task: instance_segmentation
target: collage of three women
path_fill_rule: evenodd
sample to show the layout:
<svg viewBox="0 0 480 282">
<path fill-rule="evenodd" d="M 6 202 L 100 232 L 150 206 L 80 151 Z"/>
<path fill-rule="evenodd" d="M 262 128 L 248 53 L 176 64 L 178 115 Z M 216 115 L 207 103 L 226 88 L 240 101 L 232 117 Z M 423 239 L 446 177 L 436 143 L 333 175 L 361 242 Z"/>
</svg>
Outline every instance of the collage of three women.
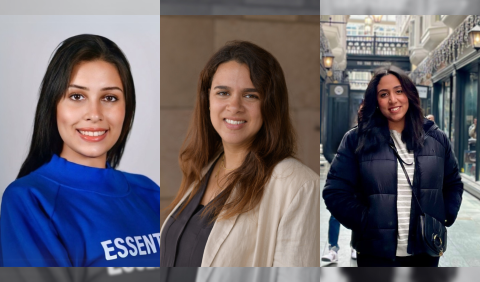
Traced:
<svg viewBox="0 0 480 282">
<path fill-rule="evenodd" d="M 480 39 L 480 16 L 468 15 L 337 15 L 342 6 L 329 4 L 331 15 L 318 14 L 319 1 L 184 1 L 162 1 L 161 15 L 131 10 L 133 14 L 47 15 L 0 14 L 0 96 L 0 118 L 7 127 L 1 140 L 0 278 L 6 281 L 101 282 L 130 280 L 173 282 L 263 282 L 377 279 L 419 280 L 436 275 L 445 281 L 465 280 L 474 274 L 448 267 L 477 267 L 480 236 L 476 236 L 480 217 L 480 166 L 476 166 L 477 105 L 480 100 L 478 79 Z M 380 272 L 361 270 L 366 267 L 382 267 Z"/>
</svg>

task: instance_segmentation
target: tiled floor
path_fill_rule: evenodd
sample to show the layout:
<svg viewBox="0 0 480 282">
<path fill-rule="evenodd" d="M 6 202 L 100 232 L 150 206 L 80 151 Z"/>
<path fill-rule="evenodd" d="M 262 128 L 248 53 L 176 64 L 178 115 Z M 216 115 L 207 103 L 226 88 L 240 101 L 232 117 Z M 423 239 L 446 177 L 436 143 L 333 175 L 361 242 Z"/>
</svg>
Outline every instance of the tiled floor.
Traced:
<svg viewBox="0 0 480 282">
<path fill-rule="evenodd" d="M 474 197 L 467 192 L 464 192 L 462 204 L 456 221 L 452 227 L 448 228 L 448 248 L 444 255 L 440 260 L 440 266 L 445 267 L 457 267 L 480 266 L 480 200 Z M 338 264 L 327 265 L 322 262 L 321 266 L 341 266 L 339 267 L 357 266 L 355 260 L 350 259 L 350 245 L 351 231 L 341 226 L 340 230 L 339 243 L 340 248 Z M 326 208 L 322 198 L 320 208 L 320 229 L 321 251 L 322 257 L 328 249 L 328 222 L 330 217 L 330 213 Z M 325 183 L 325 179 L 328 168 L 321 167 L 321 187 L 322 191 Z"/>
</svg>

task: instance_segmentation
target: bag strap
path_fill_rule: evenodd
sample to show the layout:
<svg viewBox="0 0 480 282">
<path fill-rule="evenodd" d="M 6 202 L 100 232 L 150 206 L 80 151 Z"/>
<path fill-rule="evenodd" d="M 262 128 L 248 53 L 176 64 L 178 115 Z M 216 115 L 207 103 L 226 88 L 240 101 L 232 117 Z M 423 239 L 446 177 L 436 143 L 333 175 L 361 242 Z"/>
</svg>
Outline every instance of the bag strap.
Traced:
<svg viewBox="0 0 480 282">
<path fill-rule="evenodd" d="M 418 206 L 419 206 L 421 213 L 424 214 L 423 210 L 417 197 L 412 184 L 409 177 L 404 165 L 404 163 L 407 164 L 400 156 L 397 151 L 395 146 L 392 144 L 390 144 L 390 146 L 393 150 L 395 155 L 398 159 L 403 171 L 412 190 L 412 194 L 413 194 Z M 411 165 L 410 163 L 409 165 Z M 413 165 L 413 162 L 412 163 Z"/>
</svg>

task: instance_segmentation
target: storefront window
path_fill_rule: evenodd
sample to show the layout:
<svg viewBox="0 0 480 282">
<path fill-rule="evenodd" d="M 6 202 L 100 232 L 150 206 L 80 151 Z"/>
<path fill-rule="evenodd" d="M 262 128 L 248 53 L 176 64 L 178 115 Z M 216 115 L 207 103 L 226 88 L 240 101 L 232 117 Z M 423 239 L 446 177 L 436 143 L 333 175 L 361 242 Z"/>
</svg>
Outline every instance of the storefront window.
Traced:
<svg viewBox="0 0 480 282">
<path fill-rule="evenodd" d="M 451 100 L 450 102 L 451 97 L 450 92 L 451 94 L 450 80 L 443 82 L 444 86 L 443 89 L 444 97 L 443 118 L 444 126 L 443 124 L 443 129 L 449 139 L 451 137 L 450 132 L 451 131 L 450 124 L 451 126 L 450 120 Z"/>
<path fill-rule="evenodd" d="M 320 76 L 320 142 L 321 144 L 324 139 L 325 135 L 326 115 L 326 104 L 328 97 L 326 96 L 328 96 L 326 92 L 326 84 L 324 79 Z"/>
<path fill-rule="evenodd" d="M 459 138 L 467 141 L 463 141 L 464 155 L 464 162 L 462 170 L 468 175 L 475 177 L 476 165 L 476 129 L 477 103 L 477 92 L 478 78 L 477 73 L 470 73 L 469 77 L 467 77 L 467 83 L 465 88 L 464 121 L 465 131 L 468 135 L 463 138 L 461 137 Z"/>
<path fill-rule="evenodd" d="M 442 86 L 441 89 L 440 88 L 437 99 L 438 103 L 437 102 L 438 107 L 437 111 L 438 115 L 438 121 L 437 123 L 440 129 L 444 130 L 443 115 L 444 117 L 443 105 L 444 91 Z"/>
<path fill-rule="evenodd" d="M 363 93 L 355 93 L 351 92 L 350 101 L 350 128 L 354 127 L 358 122 L 358 112 L 361 104 L 363 100 Z"/>
</svg>

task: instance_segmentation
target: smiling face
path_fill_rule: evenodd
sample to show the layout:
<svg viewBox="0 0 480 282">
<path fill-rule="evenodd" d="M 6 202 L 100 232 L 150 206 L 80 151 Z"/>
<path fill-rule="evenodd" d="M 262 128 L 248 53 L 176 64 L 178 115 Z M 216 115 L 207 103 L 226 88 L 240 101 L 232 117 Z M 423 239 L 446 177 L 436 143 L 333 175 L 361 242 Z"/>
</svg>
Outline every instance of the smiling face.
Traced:
<svg viewBox="0 0 480 282">
<path fill-rule="evenodd" d="M 261 99 L 250 78 L 250 73 L 247 65 L 234 61 L 230 61 L 219 65 L 216 72 L 213 77 L 209 95 L 211 121 L 215 129 L 222 139 L 224 146 L 246 147 L 253 139 L 262 126 L 263 122 L 261 111 Z"/>
<path fill-rule="evenodd" d="M 381 78 L 377 87 L 377 96 L 378 106 L 382 114 L 387 118 L 390 129 L 394 129 L 399 132 L 403 131 L 404 126 L 405 122 L 405 116 L 407 112 L 409 107 L 409 103 L 407 95 L 405 94 L 400 82 L 396 76 L 391 74 L 387 74 Z"/>
<path fill-rule="evenodd" d="M 115 66 L 105 61 L 97 60 L 95 61 L 81 62 L 74 67 L 71 76 L 68 89 L 57 105 L 57 124 L 59 133 L 63 141 L 63 147 L 60 156 L 72 162 L 88 166 L 104 168 L 105 166 L 107 153 L 118 140 L 121 133 L 125 114 L 125 101 L 121 79 Z"/>
</svg>

